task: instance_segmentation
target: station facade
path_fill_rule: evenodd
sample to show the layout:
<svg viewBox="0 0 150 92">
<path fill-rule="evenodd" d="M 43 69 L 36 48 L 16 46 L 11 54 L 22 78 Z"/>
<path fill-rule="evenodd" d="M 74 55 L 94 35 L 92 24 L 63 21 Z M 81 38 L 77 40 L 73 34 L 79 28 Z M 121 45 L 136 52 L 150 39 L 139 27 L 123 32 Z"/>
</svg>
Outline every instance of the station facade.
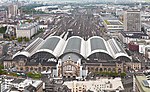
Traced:
<svg viewBox="0 0 150 92">
<path fill-rule="evenodd" d="M 45 71 L 51 71 L 53 77 L 58 77 L 71 78 L 69 77 L 78 78 L 85 77 L 90 72 L 107 71 L 108 72 L 123 72 L 125 71 L 127 67 L 126 68 L 125 62 L 130 62 L 131 58 L 122 47 L 120 43 L 116 40 L 114 39 L 110 39 L 107 41 L 102 38 L 98 36 L 94 36 L 85 41 L 84 39 L 78 36 L 73 36 L 69 38 L 66 40 L 63 39 L 58 36 L 51 36 L 47 38 L 46 39 L 38 38 L 22 51 L 20 51 L 14 55 L 13 56 L 12 61 L 8 62 L 10 61 L 4 62 L 4 67 L 9 67 L 12 63 L 16 68 L 17 70 L 22 71 L 27 71 L 25 72 L 34 71 L 40 72 Z"/>
</svg>

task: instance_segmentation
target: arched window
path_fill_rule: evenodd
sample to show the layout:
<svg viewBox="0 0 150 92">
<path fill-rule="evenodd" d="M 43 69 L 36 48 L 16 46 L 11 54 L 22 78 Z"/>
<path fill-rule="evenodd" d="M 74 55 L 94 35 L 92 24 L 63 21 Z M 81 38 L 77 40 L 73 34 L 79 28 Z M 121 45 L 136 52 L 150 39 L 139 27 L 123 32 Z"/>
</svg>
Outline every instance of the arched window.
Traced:
<svg viewBox="0 0 150 92">
<path fill-rule="evenodd" d="M 27 71 L 29 71 L 29 68 L 27 67 L 24 69 Z"/>
<path fill-rule="evenodd" d="M 111 68 L 108 68 L 108 71 L 111 71 Z"/>
<path fill-rule="evenodd" d="M 116 69 L 114 68 L 111 70 L 114 72 L 116 72 Z"/>
<path fill-rule="evenodd" d="M 50 69 L 50 67 L 47 67 L 47 71 L 51 70 Z"/>
<path fill-rule="evenodd" d="M 20 69 L 22 72 L 23 68 L 23 67 L 21 67 Z"/>
<path fill-rule="evenodd" d="M 43 71 L 47 70 L 46 69 L 46 67 L 43 67 Z"/>
<path fill-rule="evenodd" d="M 31 67 L 30 70 L 31 72 L 33 69 L 33 67 Z"/>
<path fill-rule="evenodd" d="M 100 67 L 100 71 L 103 71 L 102 67 L 101 69 Z"/>
<path fill-rule="evenodd" d="M 107 71 L 107 68 L 104 68 L 104 71 Z"/>
<path fill-rule="evenodd" d="M 41 71 L 41 67 L 39 67 L 38 69 L 39 73 Z"/>
<path fill-rule="evenodd" d="M 96 68 L 95 71 L 98 71 L 98 68 Z"/>
</svg>

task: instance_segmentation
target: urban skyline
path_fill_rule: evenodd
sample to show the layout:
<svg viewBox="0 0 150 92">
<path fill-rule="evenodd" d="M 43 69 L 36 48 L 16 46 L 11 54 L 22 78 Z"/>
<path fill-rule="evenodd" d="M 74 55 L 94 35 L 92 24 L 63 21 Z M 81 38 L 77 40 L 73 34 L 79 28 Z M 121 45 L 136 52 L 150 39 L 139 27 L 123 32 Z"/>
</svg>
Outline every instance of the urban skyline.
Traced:
<svg viewBox="0 0 150 92">
<path fill-rule="evenodd" d="M 127 0 L 123 1 L 117 0 L 49 0 L 27 0 L 22 2 L 21 0 L 1 0 L 0 13 L 0 92 L 150 92 L 150 8 L 149 3 L 145 3 L 140 0 Z"/>
</svg>

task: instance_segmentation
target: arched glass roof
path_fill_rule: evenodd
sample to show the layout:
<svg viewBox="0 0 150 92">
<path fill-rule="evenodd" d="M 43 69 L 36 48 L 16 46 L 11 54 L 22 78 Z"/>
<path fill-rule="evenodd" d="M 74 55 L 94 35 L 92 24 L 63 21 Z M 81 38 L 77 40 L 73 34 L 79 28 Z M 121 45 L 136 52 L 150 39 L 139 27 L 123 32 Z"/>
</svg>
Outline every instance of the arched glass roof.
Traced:
<svg viewBox="0 0 150 92">
<path fill-rule="evenodd" d="M 20 52 L 17 52 L 15 55 L 14 54 L 12 58 L 14 59 L 16 57 L 20 55 L 22 55 L 26 57 L 30 57 L 30 54 L 28 52 L 24 51 Z"/>
<path fill-rule="evenodd" d="M 70 38 L 69 38 L 66 43 L 64 47 L 64 49 L 62 54 L 70 52 L 74 52 L 80 54 L 81 54 L 81 48 L 83 43 L 81 42 L 84 42 L 83 38 L 82 38 L 78 36 L 74 36 Z"/>
<path fill-rule="evenodd" d="M 55 36 L 53 37 L 47 38 L 43 45 L 39 48 L 42 49 L 48 49 L 52 51 L 54 51 L 54 50 L 61 39 L 62 38 L 56 37 Z"/>
<path fill-rule="evenodd" d="M 106 41 L 102 38 L 98 36 L 93 36 L 95 37 L 91 37 L 90 40 L 89 38 L 87 42 L 89 43 L 87 44 L 91 46 L 87 46 L 91 48 L 87 48 L 89 49 L 86 51 L 90 53 L 87 53 L 87 57 L 88 57 L 93 54 L 96 53 L 105 53 L 109 55 L 110 56 L 112 55 L 109 53 L 109 49 L 108 49 Z"/>
<path fill-rule="evenodd" d="M 108 39 L 108 43 L 110 46 L 112 54 L 114 56 L 114 60 L 115 59 L 119 57 L 123 57 L 122 56 L 126 57 L 130 59 L 130 57 L 128 55 L 119 42 L 114 39 L 110 39 L 109 41 Z"/>
<path fill-rule="evenodd" d="M 74 56 L 72 55 L 76 54 L 78 54 L 80 58 L 80 54 L 83 58 L 87 58 L 96 53 L 101 53 L 99 54 L 95 54 L 98 55 L 105 56 L 109 55 L 113 59 L 117 59 L 119 57 L 125 57 L 130 58 L 125 51 L 118 41 L 114 40 L 116 39 L 111 39 L 107 41 L 105 41 L 102 37 L 96 36 L 94 36 L 90 38 L 86 41 L 82 38 L 78 36 L 74 36 L 70 37 L 67 41 L 64 40 L 58 36 L 51 36 L 44 40 L 40 38 L 38 38 L 25 49 L 25 51 L 19 52 L 14 55 L 13 58 L 17 56 L 18 55 L 23 55 L 27 57 L 30 57 L 37 53 L 42 52 L 50 53 L 52 55 L 58 58 L 65 57 L 65 55 L 71 55 L 73 58 Z M 70 54 L 70 53 L 74 53 L 74 54 Z"/>
</svg>

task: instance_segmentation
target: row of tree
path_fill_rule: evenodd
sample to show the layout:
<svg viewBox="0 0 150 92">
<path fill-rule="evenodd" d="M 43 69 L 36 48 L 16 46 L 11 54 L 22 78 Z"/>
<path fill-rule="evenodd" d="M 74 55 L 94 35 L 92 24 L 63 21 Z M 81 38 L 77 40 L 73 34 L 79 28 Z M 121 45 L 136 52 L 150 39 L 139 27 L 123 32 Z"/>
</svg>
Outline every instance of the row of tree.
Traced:
<svg viewBox="0 0 150 92">
<path fill-rule="evenodd" d="M 3 27 L 0 28 L 0 33 L 5 33 L 7 29 L 7 26 Z"/>
<path fill-rule="evenodd" d="M 39 73 L 35 73 L 29 72 L 28 71 L 27 76 L 34 79 L 39 79 L 43 76 Z"/>
<path fill-rule="evenodd" d="M 112 77 L 116 77 L 120 76 L 121 77 L 125 77 L 126 75 L 126 73 L 122 72 L 124 73 L 111 72 L 94 72 L 94 75 L 99 76 L 105 76 Z"/>
<path fill-rule="evenodd" d="M 22 42 L 23 41 L 28 42 L 29 40 L 29 38 L 25 37 L 20 37 L 16 40 L 18 40 L 18 42 Z"/>
<path fill-rule="evenodd" d="M 9 72 L 4 70 L 4 67 L 1 63 L 0 65 L 0 75 L 5 75 L 17 77 L 21 76 L 25 76 L 35 79 L 39 79 L 43 76 L 41 75 L 43 74 L 37 73 L 28 72 L 27 74 L 23 75 L 18 75 L 18 73 L 13 72 Z"/>
</svg>

